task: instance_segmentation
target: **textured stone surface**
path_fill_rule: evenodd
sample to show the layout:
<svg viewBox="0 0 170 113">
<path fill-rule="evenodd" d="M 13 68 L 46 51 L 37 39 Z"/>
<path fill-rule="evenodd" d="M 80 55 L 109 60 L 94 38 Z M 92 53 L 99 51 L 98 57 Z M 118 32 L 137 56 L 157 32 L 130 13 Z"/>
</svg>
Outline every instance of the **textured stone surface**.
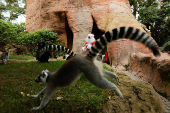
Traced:
<svg viewBox="0 0 170 113">
<path fill-rule="evenodd" d="M 126 26 L 132 26 L 140 29 L 144 31 L 139 23 L 132 14 L 131 11 L 130 5 L 128 0 L 51 0 L 26 0 L 27 4 L 26 21 L 26 25 L 27 31 L 32 32 L 36 30 L 43 29 L 48 29 L 57 32 L 60 39 L 61 39 L 65 42 L 65 46 L 71 49 L 77 53 L 81 52 L 81 48 L 85 41 L 85 37 L 90 33 L 94 33 L 97 40 L 103 33 L 109 30 L 117 27 Z M 130 53 L 134 52 L 139 51 L 147 53 L 150 53 L 150 51 L 142 45 L 128 40 L 119 40 L 108 45 L 108 49 L 109 55 L 110 60 L 116 64 L 126 64 L 128 61 Z"/>
<path fill-rule="evenodd" d="M 162 102 L 163 108 L 164 106 L 165 113 L 170 113 L 170 101 L 164 97 L 159 94 L 158 94 L 160 98 L 160 99 Z M 135 76 L 128 71 L 120 71 L 122 72 L 129 76 L 132 80 L 135 80 L 142 81 L 139 77 Z"/>
<path fill-rule="evenodd" d="M 157 58 L 154 57 L 150 54 L 146 55 L 146 54 L 139 53 L 135 54 L 135 53 L 131 55 L 130 68 L 129 68 L 131 73 L 135 76 L 139 77 L 140 78 L 144 81 L 146 81 L 152 84 L 156 91 L 161 94 L 168 98 L 170 101 L 170 56 L 168 54 L 164 53 L 161 54 L 161 57 Z"/>
<path fill-rule="evenodd" d="M 121 84 L 121 86 L 118 86 L 122 93 L 124 97 L 124 100 L 122 100 L 117 96 L 115 96 L 115 93 L 111 92 L 110 93 L 111 96 L 109 101 L 107 103 L 103 108 L 103 113 L 164 113 L 164 108 L 158 94 L 157 93 L 152 86 L 152 85 L 146 82 L 142 81 L 133 80 L 125 74 L 120 72 L 116 73 L 118 74 Z"/>
<path fill-rule="evenodd" d="M 162 96 L 160 96 L 160 98 L 163 104 L 164 110 L 165 108 L 165 113 L 170 113 L 170 101 L 165 98 Z"/>
</svg>

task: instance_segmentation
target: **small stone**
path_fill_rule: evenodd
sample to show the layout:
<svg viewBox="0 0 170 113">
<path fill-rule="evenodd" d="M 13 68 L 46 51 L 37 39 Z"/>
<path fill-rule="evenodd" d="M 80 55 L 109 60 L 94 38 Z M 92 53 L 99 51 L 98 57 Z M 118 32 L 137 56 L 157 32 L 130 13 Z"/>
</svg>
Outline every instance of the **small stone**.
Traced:
<svg viewBox="0 0 170 113">
<path fill-rule="evenodd" d="M 23 92 L 20 93 L 22 94 L 20 95 L 25 96 L 25 93 Z"/>
<path fill-rule="evenodd" d="M 57 97 L 56 100 L 64 99 L 63 98 L 63 97 Z"/>
</svg>

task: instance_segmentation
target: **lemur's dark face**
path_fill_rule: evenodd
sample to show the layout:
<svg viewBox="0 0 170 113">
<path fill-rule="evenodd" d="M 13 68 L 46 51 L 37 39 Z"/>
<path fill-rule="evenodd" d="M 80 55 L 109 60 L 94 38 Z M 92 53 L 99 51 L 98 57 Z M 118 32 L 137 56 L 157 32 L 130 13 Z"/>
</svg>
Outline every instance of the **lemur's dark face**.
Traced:
<svg viewBox="0 0 170 113">
<path fill-rule="evenodd" d="M 44 70 L 37 76 L 39 77 L 35 80 L 37 83 L 41 82 L 45 83 L 47 79 L 48 75 L 47 71 L 48 72 L 50 71 L 46 70 L 44 72 Z"/>
</svg>

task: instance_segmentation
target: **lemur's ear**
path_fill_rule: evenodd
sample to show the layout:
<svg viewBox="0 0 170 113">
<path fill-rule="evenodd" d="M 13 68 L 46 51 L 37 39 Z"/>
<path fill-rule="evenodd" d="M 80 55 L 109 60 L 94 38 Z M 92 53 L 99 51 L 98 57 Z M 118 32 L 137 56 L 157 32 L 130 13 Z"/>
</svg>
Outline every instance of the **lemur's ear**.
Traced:
<svg viewBox="0 0 170 113">
<path fill-rule="evenodd" d="M 49 72 L 46 68 L 45 72 Z"/>
</svg>

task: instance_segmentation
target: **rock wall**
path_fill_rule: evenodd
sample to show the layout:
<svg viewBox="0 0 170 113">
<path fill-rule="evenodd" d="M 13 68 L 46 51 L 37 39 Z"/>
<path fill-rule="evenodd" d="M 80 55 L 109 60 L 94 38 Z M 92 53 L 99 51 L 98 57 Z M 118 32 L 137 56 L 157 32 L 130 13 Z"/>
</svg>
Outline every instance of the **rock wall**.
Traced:
<svg viewBox="0 0 170 113">
<path fill-rule="evenodd" d="M 130 64 L 130 71 L 134 76 L 138 77 L 143 80 L 152 84 L 156 91 L 158 92 L 165 97 L 170 100 L 170 55 L 166 54 L 167 53 L 163 53 L 162 52 L 161 57 L 157 58 L 153 57 L 151 54 L 146 55 L 146 54 L 139 53 L 135 54 L 136 53 L 132 54 Z"/>
<path fill-rule="evenodd" d="M 124 97 L 124 98 L 122 101 L 119 96 L 115 96 L 117 95 L 112 91 L 109 92 L 109 95 L 111 95 L 108 101 L 104 107 L 103 108 L 103 113 L 164 113 L 165 110 L 164 109 L 162 105 L 162 103 L 158 95 L 153 88 L 154 87 L 150 84 L 146 82 L 141 81 L 131 80 L 131 78 L 125 74 L 120 72 L 116 74 L 120 77 L 119 78 L 121 86 L 118 86 Z"/>
<path fill-rule="evenodd" d="M 80 53 L 82 45 L 84 45 L 85 41 L 85 37 L 90 33 L 94 33 L 96 39 L 100 37 L 103 33 L 109 30 L 117 27 L 126 26 L 132 26 L 140 29 L 144 31 L 138 22 L 132 14 L 130 6 L 128 0 L 52 0 L 54 1 L 48 0 L 26 0 L 27 4 L 26 17 L 26 25 L 27 31 L 32 32 L 36 30 L 43 29 L 48 29 L 52 31 L 56 31 L 58 33 L 58 37 L 65 42 L 65 46 L 71 49 L 77 53 Z M 139 51 L 147 53 L 150 53 L 150 51 L 142 45 L 138 43 L 127 40 L 118 40 L 108 45 L 109 58 L 113 62 L 117 64 L 126 64 L 129 58 L 130 53 L 134 52 Z"/>
</svg>

